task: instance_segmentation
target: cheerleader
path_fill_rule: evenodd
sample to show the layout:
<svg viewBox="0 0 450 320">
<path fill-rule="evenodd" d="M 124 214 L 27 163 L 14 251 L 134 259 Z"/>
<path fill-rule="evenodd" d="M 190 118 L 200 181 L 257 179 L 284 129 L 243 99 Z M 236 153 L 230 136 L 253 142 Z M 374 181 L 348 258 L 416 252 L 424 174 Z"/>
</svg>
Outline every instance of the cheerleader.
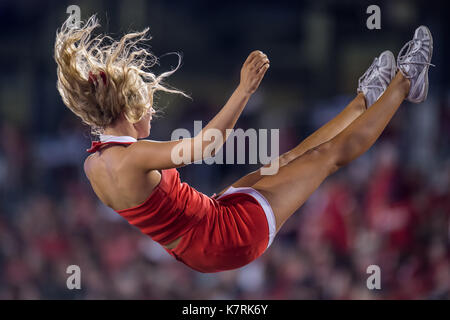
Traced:
<svg viewBox="0 0 450 320">
<path fill-rule="evenodd" d="M 149 136 L 153 113 L 153 96 L 158 91 L 186 95 L 182 92 L 168 87 L 162 81 L 177 70 L 180 64 L 174 70 L 155 76 L 149 69 L 157 60 L 151 53 L 139 46 L 148 31 L 127 34 L 117 41 L 102 36 L 92 37 L 92 32 L 99 25 L 95 17 L 91 17 L 86 23 L 76 29 L 65 22 L 57 32 L 54 53 L 57 66 L 57 87 L 65 105 L 100 137 L 87 151 L 91 153 L 84 162 L 84 170 L 98 198 L 134 226 L 160 244 L 175 258 L 198 272 L 217 272 L 241 267 L 255 260 L 270 246 L 277 232 L 288 218 L 301 206 L 326 178 L 365 152 L 373 145 L 404 100 L 418 103 L 426 100 L 428 89 L 428 72 L 432 55 L 432 39 L 430 31 L 424 26 L 417 28 L 411 41 L 406 44 L 396 60 L 390 51 L 383 52 L 372 64 L 359 80 L 356 96 L 342 112 L 291 150 L 278 158 L 280 168 L 275 175 L 262 175 L 260 170 L 248 174 L 218 194 L 210 197 L 181 182 L 176 168 L 203 159 L 206 148 L 218 149 L 226 139 L 227 129 L 232 129 L 251 96 L 257 89 L 270 65 L 267 55 L 259 51 L 252 52 L 244 62 L 240 74 L 240 81 L 232 95 L 223 107 L 196 137 L 170 141 L 144 140 Z M 212 142 L 204 141 L 203 136 L 210 128 L 222 132 L 223 140 Z M 179 150 L 191 150 L 188 154 L 181 155 L 185 161 L 182 165 L 173 159 L 174 149 Z"/>
</svg>

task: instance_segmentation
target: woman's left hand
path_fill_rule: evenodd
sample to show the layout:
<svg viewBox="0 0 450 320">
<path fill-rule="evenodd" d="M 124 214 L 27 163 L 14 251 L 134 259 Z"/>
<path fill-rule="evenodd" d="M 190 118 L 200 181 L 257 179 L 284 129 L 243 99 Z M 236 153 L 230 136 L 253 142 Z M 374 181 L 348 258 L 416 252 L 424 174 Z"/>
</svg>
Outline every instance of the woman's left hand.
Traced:
<svg viewBox="0 0 450 320">
<path fill-rule="evenodd" d="M 240 83 L 239 87 L 243 89 L 247 94 L 252 94 L 256 91 L 260 84 L 264 76 L 270 65 L 270 61 L 264 53 L 258 50 L 251 53 L 246 60 L 241 70 Z"/>
</svg>

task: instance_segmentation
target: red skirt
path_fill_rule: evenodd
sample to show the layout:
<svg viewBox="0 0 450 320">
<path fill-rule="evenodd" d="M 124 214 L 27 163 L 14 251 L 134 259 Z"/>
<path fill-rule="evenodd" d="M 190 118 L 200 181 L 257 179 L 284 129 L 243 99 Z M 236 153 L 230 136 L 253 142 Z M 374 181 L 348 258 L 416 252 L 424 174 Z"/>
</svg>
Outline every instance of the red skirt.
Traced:
<svg viewBox="0 0 450 320">
<path fill-rule="evenodd" d="M 275 219 L 270 205 L 262 195 L 252 188 L 236 188 L 230 187 L 221 197 L 212 200 L 217 202 L 218 209 L 213 213 L 205 215 L 202 220 L 189 230 L 174 249 L 165 249 L 174 257 L 191 268 L 200 272 L 209 273 L 235 269 L 246 265 L 260 256 L 270 245 L 275 235 Z"/>
</svg>

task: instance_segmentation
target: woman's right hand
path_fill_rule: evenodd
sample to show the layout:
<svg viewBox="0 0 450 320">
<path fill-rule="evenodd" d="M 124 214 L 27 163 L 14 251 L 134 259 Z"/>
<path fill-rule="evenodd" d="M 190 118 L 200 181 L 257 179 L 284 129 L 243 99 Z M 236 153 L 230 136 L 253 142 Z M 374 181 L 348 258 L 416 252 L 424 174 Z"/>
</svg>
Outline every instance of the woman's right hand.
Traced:
<svg viewBox="0 0 450 320">
<path fill-rule="evenodd" d="M 257 89 L 270 65 L 270 61 L 265 54 L 258 50 L 251 52 L 246 60 L 241 70 L 240 83 L 239 87 L 247 94 L 253 94 Z"/>
</svg>

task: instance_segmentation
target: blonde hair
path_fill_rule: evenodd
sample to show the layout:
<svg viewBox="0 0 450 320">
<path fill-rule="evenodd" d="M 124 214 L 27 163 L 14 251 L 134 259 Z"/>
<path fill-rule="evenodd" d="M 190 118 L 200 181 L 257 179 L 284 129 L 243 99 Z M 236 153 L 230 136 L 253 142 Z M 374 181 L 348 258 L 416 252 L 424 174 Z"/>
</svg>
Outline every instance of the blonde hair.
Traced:
<svg viewBox="0 0 450 320">
<path fill-rule="evenodd" d="M 144 41 L 148 28 L 140 32 L 126 34 L 119 41 L 115 41 L 110 37 L 102 35 L 91 38 L 92 31 L 100 25 L 95 15 L 90 17 L 86 23 L 80 23 L 80 27 L 71 26 L 70 17 L 57 32 L 54 50 L 54 57 L 57 64 L 57 87 L 65 105 L 85 123 L 91 127 L 93 133 L 101 133 L 104 128 L 110 125 L 123 113 L 126 119 L 132 123 L 138 122 L 148 111 L 153 105 L 153 95 L 157 91 L 181 94 L 187 97 L 183 92 L 162 85 L 163 79 L 174 73 L 180 66 L 181 58 L 178 53 L 178 64 L 176 68 L 157 76 L 147 70 L 159 61 L 154 55 L 143 48 L 138 48 L 137 44 Z"/>
</svg>

